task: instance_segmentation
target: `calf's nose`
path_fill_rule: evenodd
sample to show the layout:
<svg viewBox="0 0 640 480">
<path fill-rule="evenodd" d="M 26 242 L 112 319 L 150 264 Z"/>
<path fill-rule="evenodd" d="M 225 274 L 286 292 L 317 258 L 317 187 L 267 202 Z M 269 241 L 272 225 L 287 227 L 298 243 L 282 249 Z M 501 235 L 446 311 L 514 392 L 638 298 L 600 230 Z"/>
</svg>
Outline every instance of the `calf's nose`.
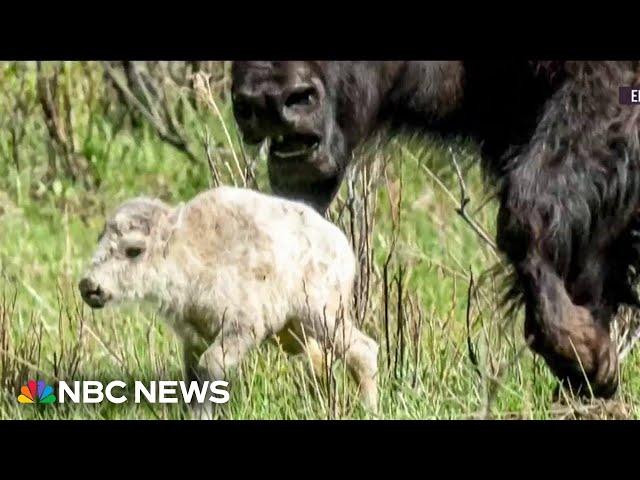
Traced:
<svg viewBox="0 0 640 480">
<path fill-rule="evenodd" d="M 102 288 L 95 282 L 91 279 L 86 277 L 80 280 L 78 287 L 84 301 L 93 308 L 102 308 L 106 302 L 106 297 Z"/>
</svg>

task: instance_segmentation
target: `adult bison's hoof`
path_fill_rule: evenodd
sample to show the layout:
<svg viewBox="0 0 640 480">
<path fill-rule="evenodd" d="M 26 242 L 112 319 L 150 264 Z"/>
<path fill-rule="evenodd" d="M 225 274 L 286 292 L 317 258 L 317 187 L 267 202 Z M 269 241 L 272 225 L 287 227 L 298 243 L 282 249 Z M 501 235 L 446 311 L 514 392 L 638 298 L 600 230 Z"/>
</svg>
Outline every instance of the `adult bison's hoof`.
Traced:
<svg viewBox="0 0 640 480">
<path fill-rule="evenodd" d="M 617 350 L 604 329 L 598 328 L 592 330 L 588 336 L 580 338 L 572 335 L 574 349 L 570 352 L 566 351 L 557 351 L 545 356 L 545 360 L 564 388 L 576 396 L 587 397 L 610 398 L 616 393 L 619 383 Z"/>
<path fill-rule="evenodd" d="M 598 382 L 585 379 L 584 375 L 581 377 L 569 377 L 561 378 L 559 383 L 554 392 L 552 399 L 554 401 L 562 400 L 561 389 L 562 388 L 573 396 L 585 398 L 597 398 L 608 399 L 614 396 L 617 390 L 619 383 L 617 377 L 605 382 Z"/>
<path fill-rule="evenodd" d="M 565 309 L 560 321 L 546 323 L 543 328 L 533 322 L 526 324 L 525 335 L 529 339 L 531 348 L 542 356 L 551 370 L 567 390 L 578 396 L 592 396 L 602 398 L 608 398 L 614 395 L 618 386 L 618 362 L 616 345 L 611 341 L 608 329 L 596 322 L 587 309 L 576 305 Z"/>
</svg>

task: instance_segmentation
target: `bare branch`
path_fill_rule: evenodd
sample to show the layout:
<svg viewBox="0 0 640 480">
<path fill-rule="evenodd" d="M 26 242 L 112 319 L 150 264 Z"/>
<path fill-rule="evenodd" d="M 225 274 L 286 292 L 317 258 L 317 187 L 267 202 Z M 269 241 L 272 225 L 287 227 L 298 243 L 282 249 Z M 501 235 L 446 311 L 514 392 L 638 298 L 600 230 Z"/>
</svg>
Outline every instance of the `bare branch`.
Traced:
<svg viewBox="0 0 640 480">
<path fill-rule="evenodd" d="M 631 310 L 630 315 L 632 318 L 629 318 L 627 327 L 623 334 L 618 332 L 623 322 L 623 315 L 619 315 L 616 319 L 614 334 L 617 338 L 618 350 L 618 359 L 620 363 L 629 355 L 633 348 L 640 338 L 640 321 L 636 318 L 632 317 L 637 316 L 637 312 Z"/>
<path fill-rule="evenodd" d="M 194 87 L 196 91 L 204 101 L 206 103 L 214 110 L 220 122 L 224 132 L 228 145 L 231 150 L 232 154 L 237 170 L 241 176 L 244 185 L 246 185 L 247 181 L 245 173 L 241 167 L 238 157 L 234 148 L 230 134 L 220 110 L 212 94 L 209 76 L 199 71 L 194 77 Z"/>
<path fill-rule="evenodd" d="M 479 224 L 472 219 L 467 213 L 466 208 L 471 200 L 468 194 L 467 188 L 462 175 L 461 170 L 456 159 L 456 155 L 450 147 L 449 152 L 451 153 L 452 159 L 460 187 L 460 203 L 456 211 L 463 219 L 485 243 L 487 243 L 495 252 L 499 252 L 495 243 Z"/>
<path fill-rule="evenodd" d="M 482 378 L 482 374 L 479 367 L 479 363 L 471 338 L 471 321 L 470 321 L 472 301 L 472 294 L 474 290 L 475 284 L 473 274 L 473 272 L 470 267 L 470 278 L 467 296 L 466 318 L 467 338 L 467 347 L 470 360 L 477 374 Z"/>
<path fill-rule="evenodd" d="M 402 145 L 402 151 L 418 163 L 423 170 L 427 173 L 449 198 L 452 203 L 457 206 L 456 211 L 461 217 L 484 242 L 492 249 L 494 253 L 498 253 L 497 245 L 478 223 L 467 213 L 466 208 L 470 201 L 460 168 L 452 151 L 450 150 L 460 187 L 460 199 L 458 200 L 436 174 L 431 171 L 427 166 L 419 162 L 418 158 L 408 149 Z"/>
<path fill-rule="evenodd" d="M 161 118 L 150 99 L 150 92 L 141 77 L 134 72 L 129 78 L 130 81 L 134 81 L 137 89 L 141 91 L 144 97 L 148 99 L 149 105 L 145 106 L 134 94 L 126 83 L 109 63 L 105 61 L 104 66 L 105 71 L 115 87 L 121 94 L 128 106 L 141 113 L 146 120 L 151 124 L 161 138 L 179 150 L 185 153 L 191 162 L 196 164 L 200 161 L 198 157 L 191 148 L 188 140 L 184 134 L 176 129 L 172 120 L 168 114 L 166 119 Z M 165 113 L 168 113 L 169 106 L 165 104 Z"/>
<path fill-rule="evenodd" d="M 218 171 L 215 165 L 215 163 L 212 157 L 211 152 L 210 135 L 208 129 L 205 124 L 204 142 L 204 146 L 207 158 L 209 168 L 212 178 L 214 182 L 214 186 L 220 186 L 221 182 Z"/>
</svg>

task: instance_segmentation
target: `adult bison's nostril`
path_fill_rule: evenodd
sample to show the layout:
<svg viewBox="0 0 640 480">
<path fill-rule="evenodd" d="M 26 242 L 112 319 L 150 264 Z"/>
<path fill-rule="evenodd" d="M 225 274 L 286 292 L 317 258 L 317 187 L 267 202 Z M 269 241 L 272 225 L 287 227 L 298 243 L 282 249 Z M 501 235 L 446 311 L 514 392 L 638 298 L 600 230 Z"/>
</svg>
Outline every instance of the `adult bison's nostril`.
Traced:
<svg viewBox="0 0 640 480">
<path fill-rule="evenodd" d="M 97 284 L 91 280 L 87 278 L 83 278 L 78 285 L 81 295 L 83 299 L 87 304 L 93 308 L 101 308 L 105 305 L 106 301 L 106 296 L 104 290 Z"/>
<path fill-rule="evenodd" d="M 298 86 L 286 94 L 284 105 L 289 108 L 300 107 L 310 107 L 316 104 L 319 97 L 317 89 L 312 84 L 307 84 Z"/>
</svg>

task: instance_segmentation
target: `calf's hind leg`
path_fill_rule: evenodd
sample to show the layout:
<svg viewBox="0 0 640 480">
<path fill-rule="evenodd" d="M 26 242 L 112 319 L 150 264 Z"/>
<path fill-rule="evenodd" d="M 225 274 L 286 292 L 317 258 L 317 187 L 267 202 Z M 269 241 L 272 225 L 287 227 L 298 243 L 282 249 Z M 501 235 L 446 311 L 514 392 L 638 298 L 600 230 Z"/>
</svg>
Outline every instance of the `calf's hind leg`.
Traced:
<svg viewBox="0 0 640 480">
<path fill-rule="evenodd" d="M 346 348 L 344 355 L 345 362 L 352 376 L 358 384 L 362 401 L 365 407 L 377 414 L 377 363 L 378 347 L 377 343 L 354 326 L 352 326 L 351 342 Z"/>
<path fill-rule="evenodd" d="M 322 320 L 316 321 L 313 330 L 309 334 L 318 339 L 320 345 L 335 354 L 336 358 L 343 358 L 349 372 L 358 385 L 361 400 L 364 406 L 373 413 L 377 413 L 377 364 L 378 346 L 376 342 L 361 331 L 347 318 L 338 321 L 329 322 L 323 314 Z M 327 328 L 332 324 L 334 328 Z"/>
<path fill-rule="evenodd" d="M 317 379 L 323 379 L 329 373 L 326 365 L 332 362 L 327 362 L 325 353 L 315 338 L 305 333 L 298 320 L 294 320 L 289 322 L 287 326 L 275 336 L 274 342 L 281 347 L 283 351 L 290 355 L 304 355 L 307 367 L 307 373 L 312 381 L 314 376 Z"/>
</svg>

